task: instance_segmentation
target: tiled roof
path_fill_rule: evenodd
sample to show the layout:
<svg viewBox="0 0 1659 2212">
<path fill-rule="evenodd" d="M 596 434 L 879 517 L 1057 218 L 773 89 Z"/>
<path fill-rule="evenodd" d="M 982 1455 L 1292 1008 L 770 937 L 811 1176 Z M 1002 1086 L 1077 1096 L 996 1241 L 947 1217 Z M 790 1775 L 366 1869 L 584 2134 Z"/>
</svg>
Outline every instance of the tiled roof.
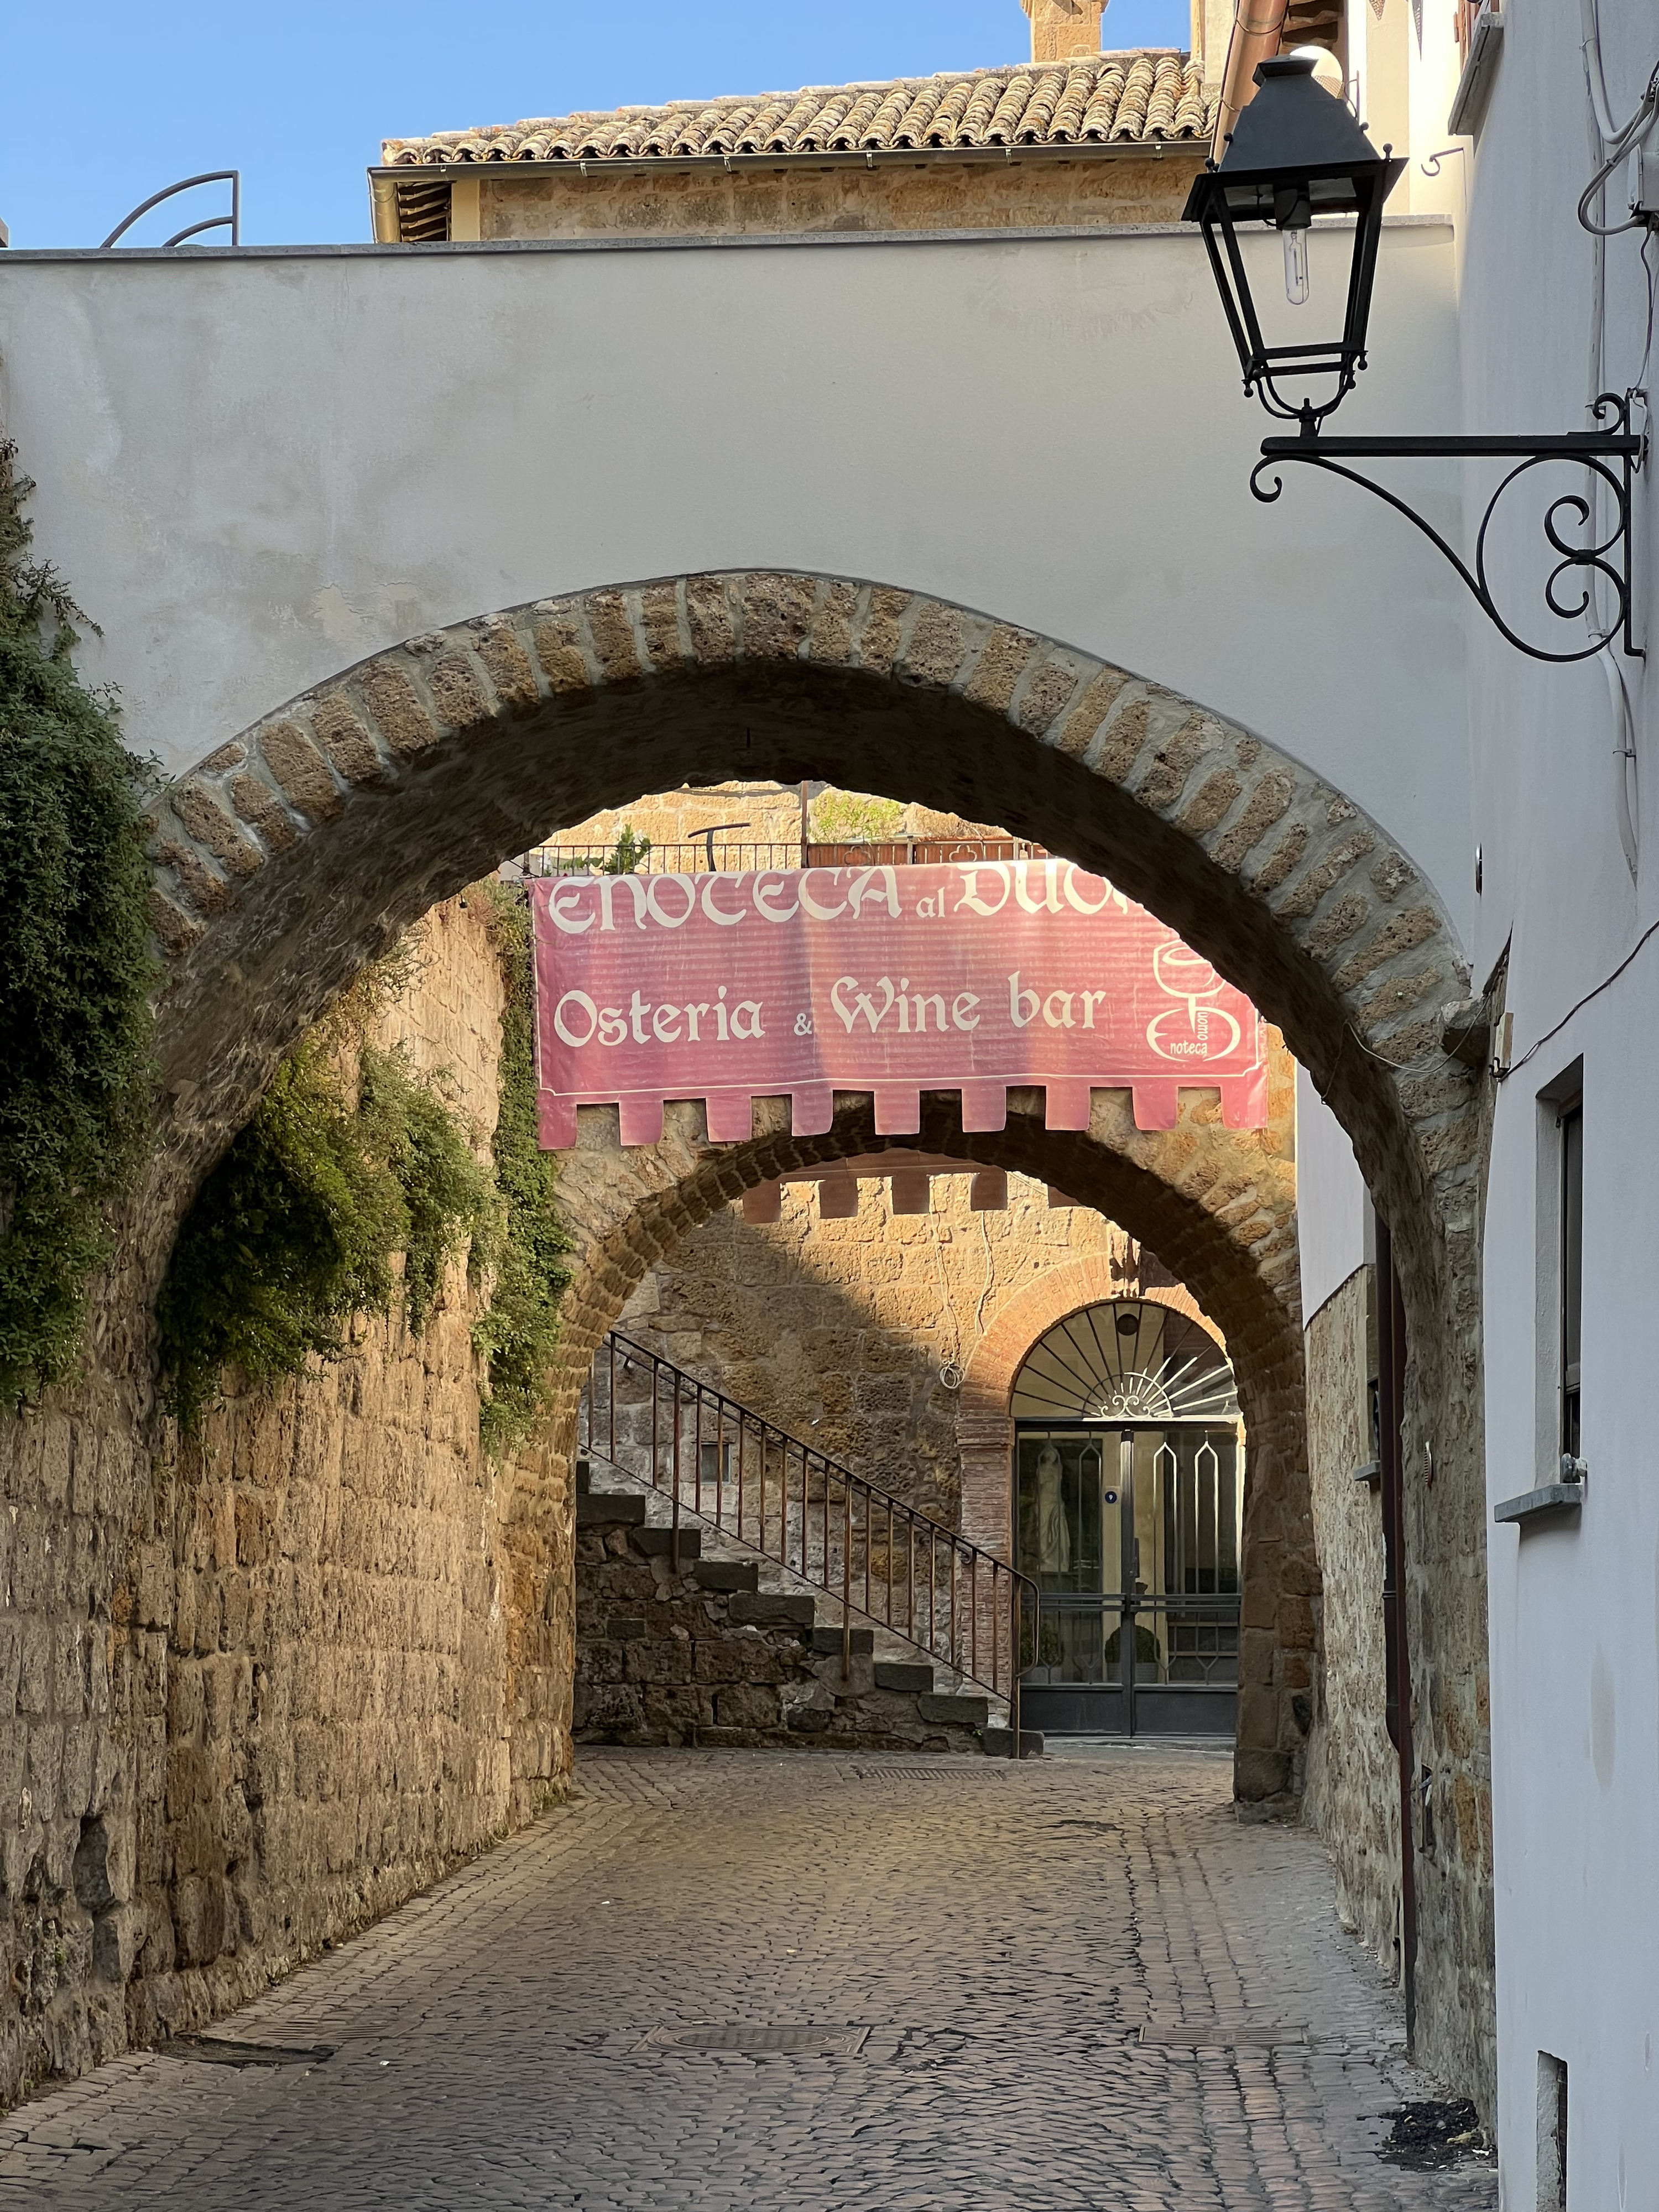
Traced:
<svg viewBox="0 0 1659 2212">
<path fill-rule="evenodd" d="M 1171 50 L 1152 50 L 922 78 L 617 110 L 384 142 L 383 161 L 387 166 L 711 159 L 1011 148 L 1121 145 L 1208 140 L 1215 111 L 1192 61 Z"/>
</svg>

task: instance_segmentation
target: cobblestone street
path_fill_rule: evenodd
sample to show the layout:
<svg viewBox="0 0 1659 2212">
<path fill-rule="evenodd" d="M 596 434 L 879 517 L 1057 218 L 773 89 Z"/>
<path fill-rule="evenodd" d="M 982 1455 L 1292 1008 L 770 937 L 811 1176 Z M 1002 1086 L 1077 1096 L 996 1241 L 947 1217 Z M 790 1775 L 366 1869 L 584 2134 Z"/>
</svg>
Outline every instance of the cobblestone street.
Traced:
<svg viewBox="0 0 1659 2212">
<path fill-rule="evenodd" d="M 1236 1820 L 1225 1758 L 1207 1751 L 1124 1747 L 1026 1764 L 729 1753 L 587 1753 L 577 1799 L 215 2029 L 215 2037 L 281 2047 L 333 2046 L 325 2060 L 236 2067 L 147 2052 L 33 2100 L 0 2123 L 0 2206 L 255 2212 L 265 2207 L 757 2208 L 757 2212 L 1224 2209 L 1493 2207 L 1497 2182 L 1488 2163 L 1409 2172 L 1377 2158 L 1389 2108 L 1437 2092 L 1403 2063 L 1398 1999 L 1336 1923 L 1321 1846 L 1312 1834 Z M 769 2052 L 740 2047 L 761 2029 L 810 2029 Z"/>
</svg>

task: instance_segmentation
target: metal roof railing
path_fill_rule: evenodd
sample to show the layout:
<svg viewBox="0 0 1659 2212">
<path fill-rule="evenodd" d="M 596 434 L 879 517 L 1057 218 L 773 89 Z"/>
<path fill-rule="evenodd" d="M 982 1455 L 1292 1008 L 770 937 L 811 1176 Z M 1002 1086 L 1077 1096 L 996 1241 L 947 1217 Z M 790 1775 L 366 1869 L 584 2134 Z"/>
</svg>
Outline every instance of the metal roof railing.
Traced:
<svg viewBox="0 0 1659 2212">
<path fill-rule="evenodd" d="M 1047 858 L 1046 849 L 1028 841 L 992 837 L 902 838 L 871 842 L 784 840 L 720 841 L 706 835 L 692 840 L 649 843 L 635 860 L 631 872 L 691 874 L 712 872 L 734 873 L 838 866 L 930 865 Z M 532 878 L 608 872 L 617 848 L 613 841 L 552 841 L 524 854 L 517 864 L 521 873 Z"/>
</svg>

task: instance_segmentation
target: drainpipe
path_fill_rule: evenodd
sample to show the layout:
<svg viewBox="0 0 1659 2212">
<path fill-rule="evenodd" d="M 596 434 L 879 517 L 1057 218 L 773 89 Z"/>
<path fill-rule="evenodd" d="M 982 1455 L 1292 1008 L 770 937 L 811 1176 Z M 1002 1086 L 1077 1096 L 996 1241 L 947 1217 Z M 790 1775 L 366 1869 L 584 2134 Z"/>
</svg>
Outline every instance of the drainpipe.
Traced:
<svg viewBox="0 0 1659 2212">
<path fill-rule="evenodd" d="M 1241 112 L 1255 94 L 1254 73 L 1259 63 L 1279 53 L 1290 0 L 1235 0 L 1235 15 L 1223 71 L 1212 160 L 1220 161 Z"/>
<path fill-rule="evenodd" d="M 373 233 L 375 243 L 400 243 L 400 233 L 394 179 L 371 173 L 370 182 Z"/>
<path fill-rule="evenodd" d="M 1408 2054 L 1415 2048 L 1415 1975 L 1417 1935 L 1413 1826 L 1413 1765 L 1410 1660 L 1405 1579 L 1404 1455 L 1402 1436 L 1407 1344 L 1403 1300 L 1388 1224 L 1376 1215 L 1377 1289 L 1381 1503 L 1384 1545 L 1383 1613 L 1384 1617 L 1386 1723 L 1398 1759 L 1401 1841 L 1401 1979 L 1404 1996 Z"/>
</svg>

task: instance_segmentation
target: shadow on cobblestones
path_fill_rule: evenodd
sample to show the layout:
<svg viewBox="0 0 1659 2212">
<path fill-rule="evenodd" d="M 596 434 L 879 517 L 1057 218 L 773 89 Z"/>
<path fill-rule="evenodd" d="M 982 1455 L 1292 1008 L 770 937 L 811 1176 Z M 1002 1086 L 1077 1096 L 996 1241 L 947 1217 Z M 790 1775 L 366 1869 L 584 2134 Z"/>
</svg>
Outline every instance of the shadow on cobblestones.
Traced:
<svg viewBox="0 0 1659 2212">
<path fill-rule="evenodd" d="M 292 2207 L 621 2212 L 689 2207 L 728 2212 L 1492 2212 L 1497 2191 L 1489 2166 L 1389 2163 L 1382 2115 L 1429 2106 L 1438 2087 L 1406 2064 L 1397 1996 L 1337 1924 L 1323 1853 L 1311 1834 L 1237 1820 L 1225 1753 L 1148 1752 L 997 1767 L 965 1763 L 953 1788 L 829 1757 L 715 1752 L 589 1753 L 576 1799 L 234 2016 L 223 2041 L 334 2051 L 326 2063 L 213 2065 L 138 2053 L 21 2108 L 0 2126 L 0 2205 L 45 2212 L 292 2212 Z"/>
</svg>

